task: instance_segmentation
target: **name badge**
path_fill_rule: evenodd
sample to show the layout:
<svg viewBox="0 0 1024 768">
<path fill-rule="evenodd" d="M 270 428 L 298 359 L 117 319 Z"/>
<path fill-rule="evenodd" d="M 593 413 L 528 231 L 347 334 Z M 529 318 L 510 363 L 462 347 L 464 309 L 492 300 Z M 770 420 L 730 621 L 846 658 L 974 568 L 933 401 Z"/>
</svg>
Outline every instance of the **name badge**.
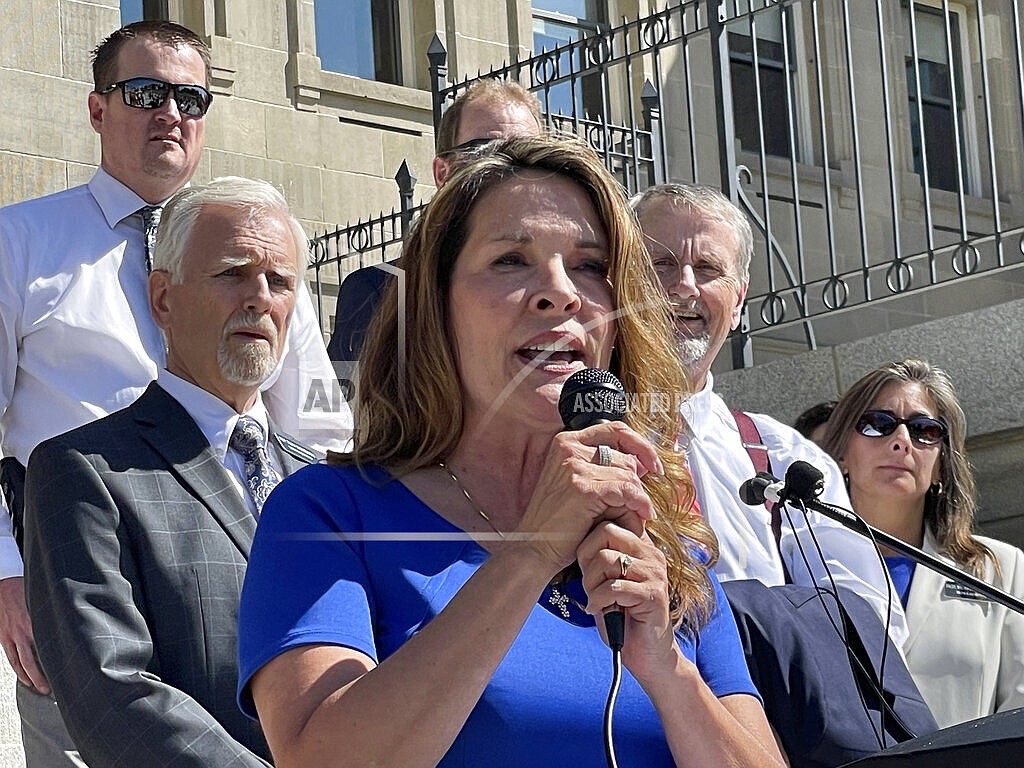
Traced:
<svg viewBox="0 0 1024 768">
<path fill-rule="evenodd" d="M 989 602 L 987 598 L 975 590 L 967 586 L 954 581 L 947 581 L 944 586 L 943 593 L 945 597 L 986 602 Z"/>
</svg>

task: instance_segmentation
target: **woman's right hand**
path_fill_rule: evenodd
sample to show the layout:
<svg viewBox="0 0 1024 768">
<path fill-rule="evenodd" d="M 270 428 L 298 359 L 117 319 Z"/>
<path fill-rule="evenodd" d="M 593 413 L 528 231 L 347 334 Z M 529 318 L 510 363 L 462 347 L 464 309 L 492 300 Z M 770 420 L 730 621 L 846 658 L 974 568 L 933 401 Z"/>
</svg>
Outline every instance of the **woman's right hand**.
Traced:
<svg viewBox="0 0 1024 768">
<path fill-rule="evenodd" d="M 529 505 L 516 531 L 550 563 L 554 573 L 573 562 L 580 542 L 602 521 L 611 521 L 639 536 L 643 533 L 645 522 L 656 517 L 655 509 L 641 481 L 648 472 L 662 474 L 663 468 L 654 446 L 646 439 L 623 422 L 608 422 L 577 431 L 560 432 L 553 439 Z M 610 448 L 611 465 L 604 466 L 599 463 L 601 445 Z"/>
</svg>

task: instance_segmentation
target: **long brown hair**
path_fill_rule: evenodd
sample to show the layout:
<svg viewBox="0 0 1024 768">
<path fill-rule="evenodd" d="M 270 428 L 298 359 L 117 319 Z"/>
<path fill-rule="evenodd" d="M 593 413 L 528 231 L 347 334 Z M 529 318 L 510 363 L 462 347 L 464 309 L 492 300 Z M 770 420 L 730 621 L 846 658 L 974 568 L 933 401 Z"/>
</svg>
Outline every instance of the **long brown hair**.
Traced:
<svg viewBox="0 0 1024 768">
<path fill-rule="evenodd" d="M 448 312 L 450 279 L 456 261 L 468 237 L 473 209 L 485 193 L 527 169 L 559 174 L 577 183 L 589 196 L 606 230 L 609 246 L 608 276 L 616 310 L 617 346 L 611 366 L 627 392 L 648 395 L 636 401 L 662 407 L 630 408 L 626 421 L 639 432 L 654 439 L 666 470 L 664 478 L 643 478 L 659 516 L 646 529 L 668 557 L 673 619 L 695 629 L 705 622 L 715 602 L 706 566 L 698 564 L 685 538 L 705 547 L 714 563 L 718 545 L 707 523 L 692 512 L 694 489 L 681 454 L 673 449 L 679 430 L 678 397 L 691 389 L 674 348 L 669 308 L 621 188 L 589 147 L 572 137 L 509 138 L 460 169 L 437 193 L 413 228 L 402 251 L 403 274 L 391 284 L 370 327 L 360 361 L 354 453 L 330 456 L 334 464 L 381 464 L 397 477 L 445 459 L 458 444 L 463 428 L 463 397 L 452 345 Z"/>
<path fill-rule="evenodd" d="M 826 432 L 822 439 L 822 447 L 838 462 L 842 461 L 859 419 L 875 400 L 884 387 L 893 382 L 919 384 L 935 404 L 937 417 L 948 427 L 948 440 L 942 444 L 939 458 L 941 490 L 934 488 L 925 495 L 924 521 L 934 536 L 940 549 L 961 567 L 980 577 L 984 575 L 986 559 L 990 559 L 998 573 L 1000 565 L 990 549 L 972 535 L 976 509 L 976 487 L 971 467 L 966 455 L 966 419 L 949 376 L 941 369 L 921 360 L 907 359 L 885 364 L 861 378 L 842 396 L 828 420 Z"/>
</svg>

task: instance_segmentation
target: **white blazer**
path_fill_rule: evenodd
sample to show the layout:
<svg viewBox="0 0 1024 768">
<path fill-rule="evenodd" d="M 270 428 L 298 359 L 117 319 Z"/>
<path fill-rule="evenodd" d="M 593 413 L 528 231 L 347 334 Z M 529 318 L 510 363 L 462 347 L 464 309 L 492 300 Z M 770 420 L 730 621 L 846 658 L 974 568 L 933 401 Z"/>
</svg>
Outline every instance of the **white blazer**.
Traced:
<svg viewBox="0 0 1024 768">
<path fill-rule="evenodd" d="M 940 727 L 945 727 L 998 712 L 1024 706 L 1024 617 L 999 604 L 954 588 L 949 579 L 919 564 L 913 576 L 906 613 L 909 636 L 903 648 L 909 670 Z M 987 567 L 984 580 L 1019 598 L 1024 598 L 1024 552 L 1010 544 L 985 537 L 976 537 L 992 550 L 1002 567 L 1002 579 L 997 582 L 991 562 Z M 953 564 L 952 560 L 939 552 L 931 532 L 926 529 L 923 550 Z"/>
</svg>

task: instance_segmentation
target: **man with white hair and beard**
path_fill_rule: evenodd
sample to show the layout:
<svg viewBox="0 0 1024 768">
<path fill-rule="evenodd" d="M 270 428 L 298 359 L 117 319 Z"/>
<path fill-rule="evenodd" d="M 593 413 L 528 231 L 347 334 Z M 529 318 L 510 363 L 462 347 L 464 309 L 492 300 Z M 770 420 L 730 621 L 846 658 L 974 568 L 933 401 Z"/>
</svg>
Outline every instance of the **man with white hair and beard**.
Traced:
<svg viewBox="0 0 1024 768">
<path fill-rule="evenodd" d="M 264 766 L 271 758 L 259 727 L 244 716 L 234 703 L 237 680 L 236 614 L 249 550 L 263 502 L 279 479 L 320 456 L 278 431 L 268 416 L 259 388 L 278 365 L 305 265 L 306 236 L 279 193 L 269 183 L 227 177 L 179 191 L 165 207 L 148 285 L 150 310 L 167 343 L 166 366 L 135 403 L 100 420 L 45 441 L 32 452 L 26 482 L 26 578 L 28 603 L 42 668 L 51 683 L 69 732 L 88 766 Z"/>
<path fill-rule="evenodd" d="M 869 602 L 884 624 L 888 619 L 890 635 L 898 647 L 908 634 L 900 601 L 893 600 L 887 572 L 870 540 L 825 517 L 793 511 L 792 516 L 742 503 L 737 493 L 742 483 L 764 468 L 781 479 L 794 461 L 805 460 L 825 473 L 823 501 L 849 510 L 851 506 L 842 475 L 835 463 L 818 446 L 769 416 L 732 411 L 713 390 L 712 363 L 732 330 L 737 327 L 747 292 L 753 237 L 747 217 L 716 189 L 695 185 L 668 184 L 651 187 L 631 200 L 658 275 L 675 311 L 679 353 L 692 378 L 695 391 L 682 406 L 687 428 L 680 441 L 688 456 L 702 512 L 718 537 L 721 555 L 714 569 L 721 580 L 756 579 L 770 586 L 788 583 L 832 589 L 833 585 L 846 586 Z"/>
</svg>

